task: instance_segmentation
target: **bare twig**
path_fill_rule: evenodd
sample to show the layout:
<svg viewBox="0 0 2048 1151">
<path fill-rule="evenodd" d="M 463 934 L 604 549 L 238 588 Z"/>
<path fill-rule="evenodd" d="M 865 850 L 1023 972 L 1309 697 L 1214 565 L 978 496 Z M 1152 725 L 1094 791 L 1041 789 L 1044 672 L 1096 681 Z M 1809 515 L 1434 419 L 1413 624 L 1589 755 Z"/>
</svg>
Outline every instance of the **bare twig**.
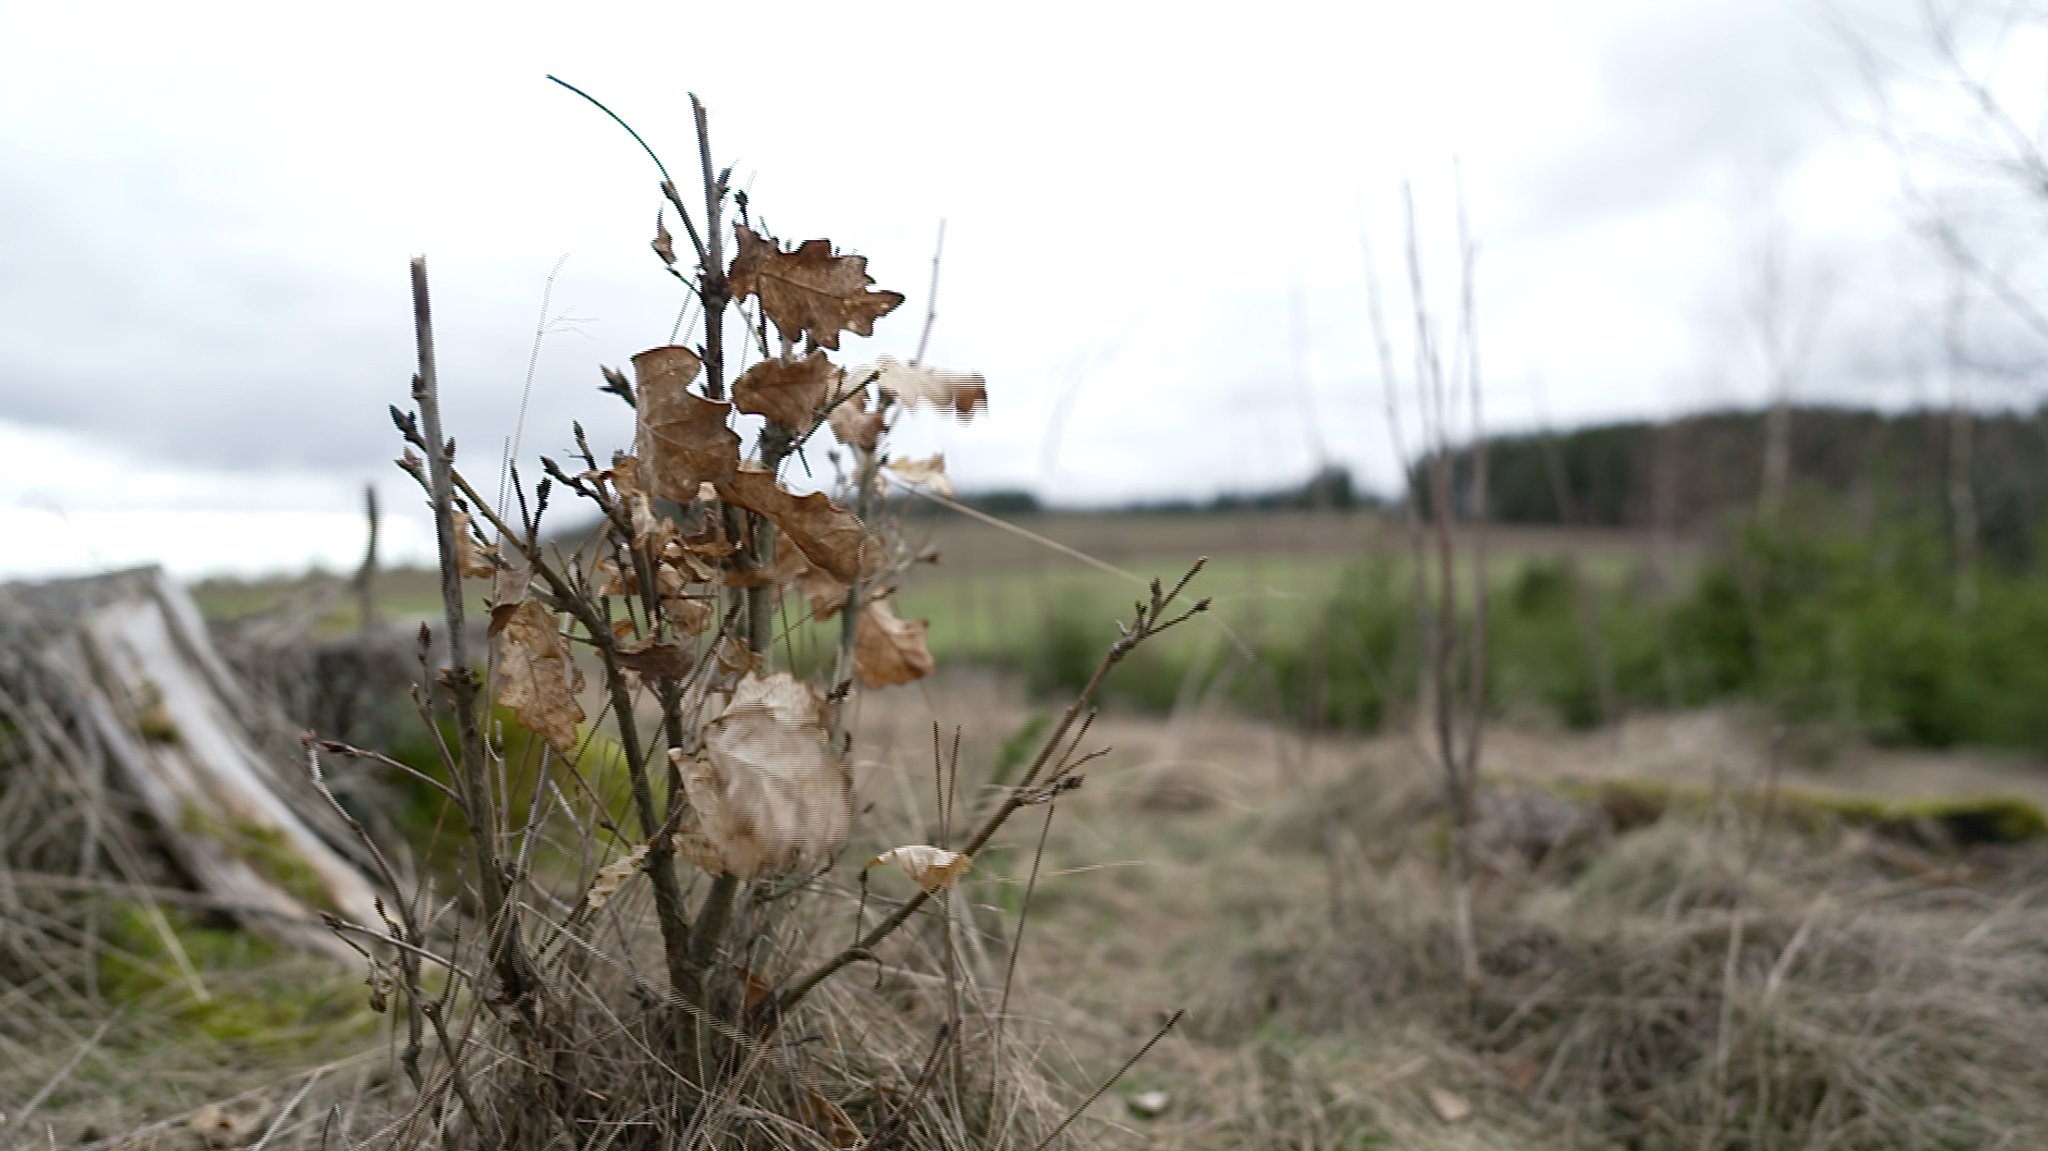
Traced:
<svg viewBox="0 0 2048 1151">
<path fill-rule="evenodd" d="M 529 991 L 529 978 L 518 925 L 507 904 L 501 858 L 496 850 L 493 805 L 489 803 L 485 744 L 476 711 L 480 685 L 468 658 L 460 566 L 454 524 L 453 444 L 443 436 L 427 271 L 424 257 L 412 260 L 411 271 L 418 367 L 412 391 L 422 425 L 441 567 L 441 590 L 449 657 L 442 679 L 449 689 L 457 721 L 460 750 L 456 766 L 462 781 L 463 809 L 477 863 L 477 881 L 491 940 L 490 949 L 508 998 L 522 1003 Z"/>
</svg>

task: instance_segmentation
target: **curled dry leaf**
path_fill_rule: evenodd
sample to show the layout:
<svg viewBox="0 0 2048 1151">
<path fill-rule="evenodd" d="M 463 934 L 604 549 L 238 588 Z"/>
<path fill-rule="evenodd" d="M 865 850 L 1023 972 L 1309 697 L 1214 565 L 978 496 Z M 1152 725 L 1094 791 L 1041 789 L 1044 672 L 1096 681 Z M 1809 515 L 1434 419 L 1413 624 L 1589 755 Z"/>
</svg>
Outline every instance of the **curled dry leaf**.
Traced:
<svg viewBox="0 0 2048 1151">
<path fill-rule="evenodd" d="M 611 558 L 599 559 L 595 567 L 598 594 L 605 596 L 625 596 L 638 594 L 637 579 L 631 571 L 622 571 Z"/>
<path fill-rule="evenodd" d="M 711 625 L 714 610 L 708 600 L 696 596 L 678 595 L 665 597 L 662 601 L 662 615 L 675 627 L 684 633 L 694 635 L 701 634 Z"/>
<path fill-rule="evenodd" d="M 727 480 L 738 465 L 739 437 L 726 424 L 730 405 L 708 400 L 688 390 L 700 367 L 699 358 L 686 347 L 666 346 L 639 352 L 632 359 L 638 381 L 637 432 L 640 451 L 639 477 L 650 494 L 685 503 L 696 496 L 701 483 Z"/>
<path fill-rule="evenodd" d="M 665 265 L 673 266 L 676 260 L 672 236 L 666 228 L 662 213 L 658 210 L 656 234 L 650 245 Z"/>
<path fill-rule="evenodd" d="M 901 363 L 892 357 L 882 356 L 874 365 L 853 370 L 851 374 L 855 379 L 865 379 L 872 375 L 883 390 L 894 395 L 907 408 L 924 405 L 951 409 L 962 423 L 985 410 L 988 402 L 984 377 L 979 374 L 947 372 L 922 365 Z"/>
<path fill-rule="evenodd" d="M 504 682 L 498 701 L 512 710 L 519 724 L 538 734 L 563 755 L 574 755 L 577 742 L 577 726 L 586 718 L 576 696 L 585 687 L 582 671 L 575 663 L 550 614 L 537 602 L 527 599 L 507 615 L 501 633 L 500 671 Z"/>
<path fill-rule="evenodd" d="M 900 620 L 886 597 L 875 597 L 863 605 L 856 632 L 854 656 L 855 669 L 865 687 L 880 688 L 907 683 L 929 676 L 934 670 L 934 660 L 927 647 L 927 620 Z"/>
<path fill-rule="evenodd" d="M 643 474 L 645 470 L 637 457 L 621 453 L 615 457 L 612 466 L 602 474 L 609 478 L 628 516 L 634 546 L 659 554 L 680 535 L 674 522 L 656 511 Z"/>
<path fill-rule="evenodd" d="M 646 678 L 687 679 L 695 668 L 698 659 L 692 649 L 675 644 L 659 643 L 649 639 L 633 646 L 620 649 L 616 654 L 617 661 L 624 668 Z"/>
<path fill-rule="evenodd" d="M 764 311 L 786 338 L 794 340 L 801 336 L 818 348 L 837 349 L 842 330 L 870 337 L 874 321 L 900 305 L 905 298 L 898 292 L 869 290 L 874 281 L 867 275 L 865 257 L 834 254 L 829 240 L 807 240 L 793 252 L 743 226 L 736 226 L 737 252 L 728 272 L 728 286 L 735 301 L 757 296 Z"/>
<path fill-rule="evenodd" d="M 799 497 L 781 487 L 771 471 L 743 467 L 717 489 L 725 500 L 769 518 L 785 533 L 811 563 L 844 582 L 851 582 L 863 574 L 864 565 L 879 558 L 880 550 L 856 516 L 835 505 L 823 494 L 813 493 Z"/>
<path fill-rule="evenodd" d="M 892 863 L 925 891 L 932 892 L 951 888 L 972 868 L 972 857 L 930 845 L 905 845 L 886 851 L 868 861 L 868 868 Z"/>
<path fill-rule="evenodd" d="M 864 390 L 834 406 L 828 418 L 836 438 L 844 445 L 869 450 L 874 449 L 884 428 L 884 418 L 879 410 L 871 410 L 869 394 Z"/>
<path fill-rule="evenodd" d="M 707 628 L 712 616 L 712 608 L 706 597 L 690 595 L 687 589 L 695 565 L 686 560 L 665 560 L 656 566 L 655 573 L 659 602 L 663 616 L 675 627 L 688 634 L 699 634 Z"/>
<path fill-rule="evenodd" d="M 703 758 L 687 759 L 679 750 L 671 751 L 698 822 L 679 847 L 703 864 L 702 856 L 713 857 L 716 872 L 747 878 L 801 861 L 825 859 L 845 841 L 853 815 L 852 778 L 845 764 L 830 750 L 821 699 L 811 687 L 785 672 L 764 676 L 749 674 L 739 681 L 723 711 L 705 726 Z"/>
<path fill-rule="evenodd" d="M 693 825 L 675 834 L 672 838 L 672 847 L 676 854 L 709 874 L 717 875 L 725 873 L 726 863 L 718 845 Z M 679 752 L 671 750 L 671 758 L 680 766 L 686 763 Z"/>
<path fill-rule="evenodd" d="M 726 634 L 719 639 L 712 652 L 724 676 L 736 679 L 751 672 L 758 664 L 758 657 L 747 644 L 736 636 Z"/>
<path fill-rule="evenodd" d="M 534 570 L 529 562 L 496 569 L 490 603 L 490 621 L 488 634 L 495 635 L 502 631 L 506 622 L 521 603 L 526 599 Z"/>
<path fill-rule="evenodd" d="M 452 531 L 457 567 L 464 578 L 493 579 L 499 569 L 491 560 L 489 550 L 478 544 L 472 532 L 471 516 L 461 508 L 451 508 Z"/>
<path fill-rule="evenodd" d="M 824 1138 L 828 1145 L 843 1151 L 863 1146 L 866 1141 L 853 1121 L 843 1109 L 813 1087 L 805 1086 L 795 1105 L 795 1118 Z"/>
<path fill-rule="evenodd" d="M 725 586 L 739 588 L 771 586 L 779 587 L 791 582 L 810 567 L 809 562 L 786 532 L 774 535 L 774 552 L 772 562 L 765 567 L 728 568 L 719 577 Z"/>
<path fill-rule="evenodd" d="M 848 584 L 808 564 L 797 578 L 797 588 L 808 599 L 813 617 L 820 620 L 832 618 L 844 607 L 850 588 Z"/>
<path fill-rule="evenodd" d="M 626 856 L 600 869 L 597 873 L 586 895 L 585 902 L 590 912 L 601 910 L 632 875 L 642 867 L 649 851 L 649 845 L 643 843 Z"/>
<path fill-rule="evenodd" d="M 770 421 L 800 434 L 806 432 L 813 426 L 817 410 L 825 404 L 841 374 L 821 350 L 816 350 L 798 360 L 768 359 L 752 365 L 733 384 L 734 403 L 740 411 L 764 416 Z"/>
<path fill-rule="evenodd" d="M 955 490 L 946 472 L 944 454 L 940 453 L 923 460 L 892 460 L 885 466 L 890 473 L 909 484 L 927 489 L 935 494 L 950 498 L 955 495 Z"/>
<path fill-rule="evenodd" d="M 668 542 L 660 554 L 661 562 L 676 568 L 694 582 L 708 582 L 715 577 L 717 568 L 706 560 L 696 544 L 685 538 Z M 717 548 L 712 549 L 717 556 L 730 555 L 733 549 L 720 539 Z"/>
</svg>

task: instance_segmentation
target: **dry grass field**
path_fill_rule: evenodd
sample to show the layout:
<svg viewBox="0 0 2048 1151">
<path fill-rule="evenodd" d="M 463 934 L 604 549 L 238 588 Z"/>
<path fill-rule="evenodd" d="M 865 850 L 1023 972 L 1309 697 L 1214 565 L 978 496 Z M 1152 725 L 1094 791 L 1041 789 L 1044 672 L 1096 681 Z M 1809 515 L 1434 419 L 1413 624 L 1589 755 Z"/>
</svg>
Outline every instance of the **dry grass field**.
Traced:
<svg viewBox="0 0 2048 1151">
<path fill-rule="evenodd" d="M 1485 979 L 1464 987 L 1451 954 L 1432 774 L 1411 735 L 1322 736 L 1200 708 L 1166 719 L 1106 714 L 1088 740 L 1109 749 L 1078 790 L 985 851 L 962 889 L 963 963 L 983 986 L 999 986 L 1019 931 L 1013 1040 L 1034 1057 L 1060 1107 L 1077 1104 L 1174 1010 L 1187 1019 L 1068 1129 L 1069 1146 L 1168 1148 L 2026 1147 L 2048 1127 L 2048 1079 L 2034 1048 L 2048 1022 L 2047 844 L 1955 848 L 1811 805 L 1822 791 L 1891 799 L 1999 789 L 2048 800 L 2048 766 L 2014 757 L 1836 747 L 1825 761 L 1788 755 L 1774 773 L 1769 724 L 1737 709 L 1646 717 L 1590 735 L 1508 721 L 1491 735 L 1488 860 L 1478 893 Z M 136 1147 L 349 1146 L 392 1083 L 390 1024 L 368 1011 L 360 974 L 277 953 L 177 910 L 171 922 L 193 965 L 186 980 L 144 925 L 110 921 L 99 1011 L 23 984 L 8 991 L 0 1110 L 15 1110 L 70 1064 L 17 1145 Z M 940 838 L 932 803 L 934 731 L 962 730 L 961 789 L 971 795 L 1038 711 L 1013 681 L 964 669 L 865 698 L 858 718 L 855 775 L 859 799 L 894 820 L 865 829 L 856 850 Z M 1608 779 L 1659 783 L 1702 797 L 1650 813 L 1562 786 Z M 930 978 L 910 953 L 876 970 L 881 1002 Z"/>
</svg>

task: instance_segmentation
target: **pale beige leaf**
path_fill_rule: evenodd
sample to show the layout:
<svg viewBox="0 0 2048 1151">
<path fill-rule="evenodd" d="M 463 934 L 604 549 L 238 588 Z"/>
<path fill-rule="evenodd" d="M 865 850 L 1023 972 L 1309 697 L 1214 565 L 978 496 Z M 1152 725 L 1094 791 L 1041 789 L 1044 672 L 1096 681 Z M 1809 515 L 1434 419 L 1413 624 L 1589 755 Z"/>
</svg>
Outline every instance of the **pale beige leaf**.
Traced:
<svg viewBox="0 0 2048 1151">
<path fill-rule="evenodd" d="M 886 851 L 868 861 L 868 868 L 892 863 L 925 891 L 932 892 L 951 888 L 973 867 L 971 856 L 929 845 L 905 845 Z"/>
<path fill-rule="evenodd" d="M 696 819 L 691 850 L 702 856 L 706 843 L 713 850 L 717 872 L 748 879 L 770 869 L 827 858 L 845 841 L 853 815 L 852 778 L 845 764 L 830 750 L 822 700 L 811 687 L 785 672 L 762 676 L 751 674 L 740 680 L 722 712 L 705 726 L 703 757 L 694 759 L 672 750 Z"/>
<path fill-rule="evenodd" d="M 912 682 L 930 675 L 934 670 L 934 660 L 927 647 L 927 621 L 899 619 L 886 597 L 876 597 L 864 603 L 856 631 L 854 656 L 855 668 L 864 686 L 875 689 Z"/>
<path fill-rule="evenodd" d="M 919 364 L 906 364 L 884 355 L 870 366 L 853 370 L 850 374 L 854 380 L 867 379 L 872 375 L 883 391 L 895 395 L 906 408 L 929 406 L 952 410 L 963 423 L 987 408 L 987 396 L 984 377 L 979 374 L 947 372 Z"/>
<path fill-rule="evenodd" d="M 740 411 L 764 416 L 770 421 L 799 434 L 806 432 L 814 425 L 816 413 L 832 394 L 841 373 L 827 358 L 821 349 L 797 360 L 767 359 L 752 365 L 733 383 L 734 404 Z"/>
<path fill-rule="evenodd" d="M 815 348 L 837 349 L 842 330 L 869 337 L 875 320 L 900 305 L 905 298 L 898 292 L 869 290 L 874 281 L 867 275 L 865 257 L 834 254 L 829 240 L 807 240 L 794 251 L 783 251 L 778 243 L 741 226 L 736 226 L 737 252 L 728 271 L 728 287 L 735 301 L 755 296 L 769 318 L 787 339 L 807 338 Z"/>
<path fill-rule="evenodd" d="M 1425 1088 L 1425 1096 L 1430 1107 L 1441 1121 L 1447 1124 L 1457 1124 L 1470 1117 L 1472 1110 L 1470 1103 L 1461 1095 L 1446 1088 L 1435 1086 Z"/>
<path fill-rule="evenodd" d="M 1145 1119 L 1154 1119 L 1163 1114 L 1171 1103 L 1171 1098 L 1167 1092 L 1154 1090 L 1134 1094 L 1127 1097 L 1126 1102 L 1128 1108 L 1135 1116 Z"/>
<path fill-rule="evenodd" d="M 681 502 L 694 498 L 701 483 L 728 480 L 738 464 L 739 437 L 726 424 L 731 406 L 705 399 L 688 389 L 701 366 L 698 357 L 686 347 L 668 346 L 641 351 L 632 358 L 638 382 L 637 427 L 641 479 L 650 494 Z"/>
<path fill-rule="evenodd" d="M 862 575 L 866 566 L 880 559 L 880 548 L 857 518 L 818 492 L 799 497 L 781 487 L 772 473 L 761 469 L 740 468 L 727 483 L 719 485 L 719 494 L 727 501 L 769 518 L 789 537 L 811 563 L 844 582 L 852 582 Z"/>
<path fill-rule="evenodd" d="M 538 602 L 527 600 L 517 606 L 506 618 L 501 633 L 499 668 L 502 683 L 497 702 L 511 709 L 519 723 L 539 735 L 563 755 L 574 755 L 578 740 L 577 727 L 586 718 L 576 695 L 585 687 L 582 671 L 575 663 L 551 616 Z"/>
<path fill-rule="evenodd" d="M 233 1111 L 217 1103 L 209 1103 L 188 1114 L 183 1125 L 208 1151 L 217 1151 L 246 1146 L 257 1134 L 261 1112 L 249 1110 Z"/>
<path fill-rule="evenodd" d="M 649 851 L 649 845 L 643 843 L 627 855 L 599 870 L 586 894 L 585 903 L 590 911 L 600 911 L 614 896 L 627 880 L 642 867 Z"/>
<path fill-rule="evenodd" d="M 451 508 L 452 531 L 457 567 L 464 578 L 483 579 L 494 579 L 498 569 L 490 558 L 491 553 L 477 543 L 472 531 L 471 516 L 462 508 Z"/>
<path fill-rule="evenodd" d="M 718 846 L 693 826 L 677 833 L 672 839 L 672 845 L 677 855 L 710 874 L 723 874 L 726 868 L 724 858 Z M 680 765 L 683 761 L 679 753 L 672 751 L 671 755 Z"/>
<path fill-rule="evenodd" d="M 940 453 L 922 460 L 893 460 L 884 466 L 894 476 L 907 483 L 949 498 L 955 496 L 955 490 L 946 472 L 944 454 Z"/>
</svg>

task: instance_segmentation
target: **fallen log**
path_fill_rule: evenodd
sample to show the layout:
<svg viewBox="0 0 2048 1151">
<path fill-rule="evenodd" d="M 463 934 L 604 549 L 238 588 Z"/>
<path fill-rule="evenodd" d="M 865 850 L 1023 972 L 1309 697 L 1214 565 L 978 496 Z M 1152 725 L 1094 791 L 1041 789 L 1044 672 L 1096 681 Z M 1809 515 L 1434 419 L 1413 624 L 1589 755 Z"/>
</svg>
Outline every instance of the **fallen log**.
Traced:
<svg viewBox="0 0 2048 1151">
<path fill-rule="evenodd" d="M 144 814 L 147 834 L 191 886 L 256 932 L 293 948 L 345 957 L 354 953 L 320 923 L 322 911 L 374 928 L 381 924 L 374 891 L 346 826 L 308 781 L 287 720 L 240 684 L 213 644 L 197 607 L 178 583 L 156 567 L 92 577 L 0 588 L 0 639 L 10 656 L 0 670 L 0 695 L 32 696 L 65 721 L 64 732 L 75 745 L 56 759 L 88 764 Z"/>
</svg>

